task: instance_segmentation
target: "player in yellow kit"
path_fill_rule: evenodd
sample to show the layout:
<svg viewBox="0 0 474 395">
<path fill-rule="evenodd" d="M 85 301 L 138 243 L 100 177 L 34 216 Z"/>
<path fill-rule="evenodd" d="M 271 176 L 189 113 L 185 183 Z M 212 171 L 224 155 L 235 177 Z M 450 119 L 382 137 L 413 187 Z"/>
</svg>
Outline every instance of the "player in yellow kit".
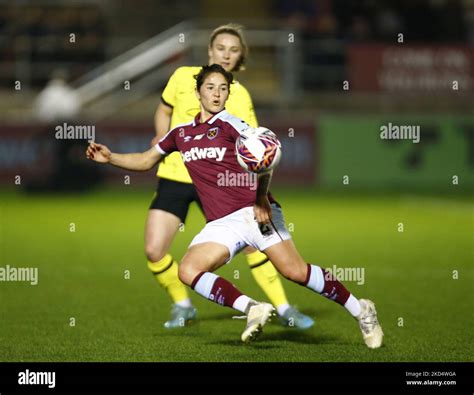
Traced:
<svg viewBox="0 0 474 395">
<path fill-rule="evenodd" d="M 180 224 L 185 222 L 189 206 L 194 201 L 200 206 L 200 201 L 179 153 L 175 152 L 166 157 L 160 164 L 157 174 L 159 178 L 157 191 L 151 204 L 146 224 L 145 239 L 145 249 L 148 261 L 148 266 L 158 281 L 166 290 L 173 302 L 172 318 L 164 324 L 165 328 L 174 328 L 182 326 L 196 318 L 196 310 L 192 305 L 185 286 L 178 279 L 178 264 L 168 252 Z M 200 72 L 201 67 L 179 67 L 169 80 L 162 94 L 162 98 L 155 115 L 156 137 L 152 140 L 152 145 L 156 144 L 169 130 L 192 120 L 200 110 L 200 104 L 195 92 L 196 83 L 194 77 Z M 254 278 L 276 308 L 284 324 L 306 330 L 313 325 L 314 321 L 289 304 L 276 269 L 264 254 L 251 248 L 245 250 L 247 260 Z M 209 64 L 218 64 L 228 71 L 243 71 L 248 51 L 241 27 L 233 24 L 219 26 L 211 35 L 208 50 Z M 253 127 L 258 126 L 250 94 L 242 84 L 233 82 L 225 108 L 229 113 L 242 119 Z"/>
</svg>

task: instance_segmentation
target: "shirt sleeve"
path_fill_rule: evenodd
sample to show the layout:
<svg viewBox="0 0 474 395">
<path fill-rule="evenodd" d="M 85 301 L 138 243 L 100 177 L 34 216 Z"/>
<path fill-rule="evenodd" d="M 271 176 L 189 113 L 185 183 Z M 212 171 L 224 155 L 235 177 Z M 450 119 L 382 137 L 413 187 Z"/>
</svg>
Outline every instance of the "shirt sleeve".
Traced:
<svg viewBox="0 0 474 395">
<path fill-rule="evenodd" d="M 228 127 L 229 132 L 232 137 L 233 140 L 236 140 L 240 135 L 245 134 L 250 128 L 251 130 L 251 126 L 243 120 L 232 116 L 231 116 L 225 120 Z"/>
<path fill-rule="evenodd" d="M 176 95 L 180 70 L 182 68 L 178 68 L 172 75 L 168 81 L 168 82 L 164 90 L 163 90 L 161 98 L 163 102 L 167 105 L 171 107 L 174 107 L 176 103 Z"/>
<path fill-rule="evenodd" d="M 178 150 L 176 143 L 176 137 L 177 129 L 173 129 L 164 136 L 155 146 L 155 147 L 160 154 L 165 155 L 166 155 Z"/>
</svg>

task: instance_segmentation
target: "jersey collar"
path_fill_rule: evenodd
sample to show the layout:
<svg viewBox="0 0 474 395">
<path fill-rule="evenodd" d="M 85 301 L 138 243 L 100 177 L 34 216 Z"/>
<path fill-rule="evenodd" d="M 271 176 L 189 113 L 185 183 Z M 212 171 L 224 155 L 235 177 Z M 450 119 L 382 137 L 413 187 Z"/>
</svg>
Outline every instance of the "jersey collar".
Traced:
<svg viewBox="0 0 474 395">
<path fill-rule="evenodd" d="M 208 124 L 213 124 L 216 120 L 220 118 L 227 113 L 225 109 L 224 109 L 217 113 L 206 121 L 204 122 Z M 193 121 L 192 126 L 195 127 L 201 124 L 199 120 L 200 118 L 200 111 L 196 116 Z"/>
</svg>

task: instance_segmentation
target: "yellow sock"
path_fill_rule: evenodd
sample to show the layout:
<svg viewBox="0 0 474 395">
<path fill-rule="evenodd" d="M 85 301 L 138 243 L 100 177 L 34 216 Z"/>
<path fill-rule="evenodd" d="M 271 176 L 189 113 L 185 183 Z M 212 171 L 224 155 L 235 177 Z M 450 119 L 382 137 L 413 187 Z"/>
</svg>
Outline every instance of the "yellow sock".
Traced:
<svg viewBox="0 0 474 395">
<path fill-rule="evenodd" d="M 266 255 L 259 251 L 254 252 L 246 255 L 248 263 L 251 269 L 252 274 L 257 283 L 265 293 L 273 305 L 277 307 L 288 303 L 288 301 L 279 276 L 277 271 Z"/>
<path fill-rule="evenodd" d="M 171 255 L 168 254 L 158 262 L 147 262 L 148 268 L 151 270 L 159 284 L 164 287 L 174 303 L 180 302 L 188 298 L 187 290 L 184 284 L 178 279 L 178 265 Z"/>
</svg>

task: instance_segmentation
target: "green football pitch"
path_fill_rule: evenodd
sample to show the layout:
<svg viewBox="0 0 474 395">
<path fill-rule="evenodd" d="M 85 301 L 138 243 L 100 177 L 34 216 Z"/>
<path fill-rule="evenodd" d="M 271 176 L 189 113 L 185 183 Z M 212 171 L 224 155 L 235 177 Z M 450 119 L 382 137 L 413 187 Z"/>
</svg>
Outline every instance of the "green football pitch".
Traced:
<svg viewBox="0 0 474 395">
<path fill-rule="evenodd" d="M 191 291 L 191 296 L 198 310 L 198 321 L 191 326 L 177 330 L 165 330 L 162 325 L 170 313 L 170 301 L 147 269 L 143 251 L 144 223 L 151 193 L 133 189 L 129 186 L 118 190 L 102 190 L 82 195 L 25 195 L 10 191 L 1 191 L 0 267 L 38 267 L 38 285 L 9 281 L 0 281 L 0 361 L 473 361 L 472 329 L 474 325 L 473 303 L 474 257 L 474 206 L 471 196 L 400 194 L 323 194 L 316 191 L 275 190 L 275 194 L 282 205 L 297 247 L 308 262 L 328 267 L 364 269 L 363 281 L 347 281 L 346 285 L 355 295 L 375 301 L 385 336 L 384 346 L 376 350 L 366 349 L 356 322 L 338 305 L 300 286 L 283 280 L 290 302 L 316 319 L 316 326 L 306 331 L 283 327 L 277 322 L 271 322 L 257 342 L 247 345 L 240 343 L 240 334 L 246 322 L 232 319 L 234 311 L 210 303 Z M 255 299 L 266 299 L 254 281 L 244 258 L 240 255 L 218 272 Z M 193 206 L 186 227 L 179 233 L 171 252 L 179 259 L 192 238 L 205 223 L 197 208 Z"/>
</svg>

